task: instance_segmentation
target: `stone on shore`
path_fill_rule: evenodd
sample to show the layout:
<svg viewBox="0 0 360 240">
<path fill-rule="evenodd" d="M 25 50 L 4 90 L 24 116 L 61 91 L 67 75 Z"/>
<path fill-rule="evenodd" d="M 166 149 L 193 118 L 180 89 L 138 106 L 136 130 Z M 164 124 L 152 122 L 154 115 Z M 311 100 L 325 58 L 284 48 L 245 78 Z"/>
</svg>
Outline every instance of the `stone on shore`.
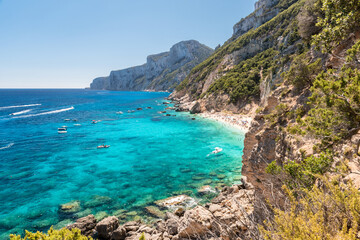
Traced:
<svg viewBox="0 0 360 240">
<path fill-rule="evenodd" d="M 201 195 L 203 195 L 211 193 L 216 193 L 216 190 L 212 187 L 208 185 L 204 185 L 206 186 L 202 186 L 199 190 L 198 188 L 198 193 Z"/>
<path fill-rule="evenodd" d="M 126 237 L 126 229 L 123 227 L 121 226 L 119 227 L 115 230 L 113 231 L 111 239 L 114 240 L 124 240 Z"/>
<path fill-rule="evenodd" d="M 200 113 L 201 111 L 201 106 L 199 102 L 195 102 L 195 104 L 191 107 L 190 112 L 192 114 Z"/>
<path fill-rule="evenodd" d="M 169 209 L 174 210 L 180 207 L 184 207 L 186 208 L 191 207 L 196 205 L 196 200 L 186 195 L 178 195 L 180 196 L 175 196 L 160 200 L 159 200 L 154 203 L 160 207 L 168 208 Z"/>
<path fill-rule="evenodd" d="M 117 218 L 113 216 L 109 217 L 108 217 L 100 221 L 96 226 L 96 230 L 100 239 L 110 239 L 112 235 L 113 232 L 119 227 L 119 223 Z"/>
<path fill-rule="evenodd" d="M 96 222 L 97 222 L 94 216 L 92 214 L 85 217 L 79 218 L 75 223 L 68 226 L 66 227 L 71 230 L 71 229 L 76 228 L 80 229 L 82 234 L 88 236 L 92 235 L 93 233 L 93 231 L 96 226 Z"/>
</svg>

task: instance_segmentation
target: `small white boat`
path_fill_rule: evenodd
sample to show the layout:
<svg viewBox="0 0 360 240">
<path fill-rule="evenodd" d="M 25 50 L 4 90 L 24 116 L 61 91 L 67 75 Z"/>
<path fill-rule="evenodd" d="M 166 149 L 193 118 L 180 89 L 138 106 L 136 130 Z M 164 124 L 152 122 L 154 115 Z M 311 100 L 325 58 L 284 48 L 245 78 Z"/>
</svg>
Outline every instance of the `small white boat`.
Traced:
<svg viewBox="0 0 360 240">
<path fill-rule="evenodd" d="M 74 126 L 81 126 L 81 124 L 74 124 Z"/>
<path fill-rule="evenodd" d="M 115 113 L 117 114 L 123 114 L 123 112 L 121 111 L 117 112 Z"/>
<path fill-rule="evenodd" d="M 215 150 L 211 152 L 214 154 L 216 154 L 222 151 L 223 151 L 223 149 L 219 147 L 215 147 Z"/>
<path fill-rule="evenodd" d="M 67 121 L 71 121 L 71 119 L 64 119 L 64 121 L 69 122 Z"/>
<path fill-rule="evenodd" d="M 58 133 L 67 133 L 67 128 L 65 127 L 60 127 L 62 128 L 58 128 Z"/>
</svg>

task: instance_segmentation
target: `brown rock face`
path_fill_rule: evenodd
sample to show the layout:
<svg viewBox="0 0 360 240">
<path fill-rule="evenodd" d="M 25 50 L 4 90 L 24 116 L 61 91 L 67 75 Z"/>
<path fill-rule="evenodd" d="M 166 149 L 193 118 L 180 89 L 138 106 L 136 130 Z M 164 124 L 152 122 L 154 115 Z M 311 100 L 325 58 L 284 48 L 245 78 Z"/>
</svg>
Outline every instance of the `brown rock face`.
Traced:
<svg viewBox="0 0 360 240">
<path fill-rule="evenodd" d="M 96 220 L 94 216 L 92 214 L 82 218 L 80 218 L 73 224 L 66 227 L 71 230 L 71 229 L 76 228 L 80 229 L 82 234 L 87 236 L 92 235 L 94 229 L 96 225 Z"/>
<path fill-rule="evenodd" d="M 113 216 L 109 217 L 108 217 L 99 222 L 96 226 L 96 231 L 97 229 L 99 239 L 110 239 L 112 235 L 113 232 L 119 227 L 119 223 L 117 218 Z"/>
<path fill-rule="evenodd" d="M 119 227 L 114 231 L 113 232 L 111 238 L 113 240 L 124 240 L 126 237 L 126 230 L 125 228 L 120 226 L 121 227 Z"/>
</svg>

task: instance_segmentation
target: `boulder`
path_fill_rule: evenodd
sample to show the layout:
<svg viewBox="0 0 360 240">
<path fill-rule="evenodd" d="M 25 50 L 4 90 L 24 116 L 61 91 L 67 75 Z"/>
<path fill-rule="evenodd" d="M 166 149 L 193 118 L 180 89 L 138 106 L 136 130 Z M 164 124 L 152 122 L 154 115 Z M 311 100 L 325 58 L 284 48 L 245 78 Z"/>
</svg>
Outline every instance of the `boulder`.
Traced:
<svg viewBox="0 0 360 240">
<path fill-rule="evenodd" d="M 167 232 L 171 235 L 176 235 L 178 232 L 178 222 L 175 218 L 171 218 L 166 221 L 166 226 Z"/>
<path fill-rule="evenodd" d="M 201 106 L 199 102 L 195 102 L 195 103 L 190 109 L 190 113 L 193 114 L 200 113 L 201 111 Z"/>
<path fill-rule="evenodd" d="M 96 226 L 96 230 L 98 233 L 99 240 L 100 239 L 110 239 L 113 233 L 119 226 L 119 222 L 117 218 L 113 216 L 109 217 L 108 217 L 100 221 Z"/>
<path fill-rule="evenodd" d="M 121 226 L 119 227 L 115 230 L 113 232 L 111 236 L 111 239 L 114 240 L 124 240 L 126 237 L 126 229 L 123 227 Z"/>
<path fill-rule="evenodd" d="M 92 235 L 94 228 L 95 230 L 96 224 L 96 220 L 94 216 L 92 214 L 85 217 L 79 218 L 75 223 L 68 226 L 66 227 L 71 230 L 71 229 L 76 228 L 80 229 L 82 234 L 87 236 Z"/>
<path fill-rule="evenodd" d="M 155 204 L 159 206 L 160 207 L 168 208 L 172 210 L 174 210 L 180 207 L 191 207 L 196 205 L 196 203 L 195 199 L 183 194 L 184 195 L 179 195 L 156 201 Z"/>
<path fill-rule="evenodd" d="M 209 231 L 210 223 L 213 217 L 211 213 L 206 209 L 204 207 L 198 206 L 193 209 L 186 211 L 184 217 L 179 221 L 178 236 L 181 238 L 187 238 L 185 239 L 194 238 L 198 238 L 199 236 L 203 236 L 207 234 Z"/>
<path fill-rule="evenodd" d="M 201 195 L 203 195 L 211 193 L 216 193 L 216 190 L 212 187 L 208 185 L 204 185 L 206 186 L 202 186 L 199 190 L 198 188 L 198 193 Z"/>
</svg>

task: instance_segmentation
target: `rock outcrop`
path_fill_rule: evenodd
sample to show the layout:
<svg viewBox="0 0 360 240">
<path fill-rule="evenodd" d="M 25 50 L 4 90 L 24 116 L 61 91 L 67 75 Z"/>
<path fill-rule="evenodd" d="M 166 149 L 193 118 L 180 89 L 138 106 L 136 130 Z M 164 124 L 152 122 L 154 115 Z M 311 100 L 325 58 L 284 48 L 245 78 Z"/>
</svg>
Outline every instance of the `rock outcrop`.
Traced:
<svg viewBox="0 0 360 240">
<path fill-rule="evenodd" d="M 256 28 L 260 26 L 264 23 L 270 20 L 274 17 L 279 13 L 279 9 L 277 8 L 272 8 L 280 1 L 278 0 L 260 0 L 256 2 L 255 3 L 255 11 L 250 15 L 242 19 L 236 24 L 234 25 L 233 30 L 233 37 L 237 37 L 242 35 L 247 32 L 251 29 Z"/>
<path fill-rule="evenodd" d="M 129 91 L 141 91 L 145 90 L 160 91 L 171 91 L 187 76 L 192 68 L 203 61 L 213 53 L 214 50 L 194 40 L 189 41 L 183 41 L 176 44 L 167 52 L 148 56 L 145 64 L 138 66 L 116 71 L 112 71 L 108 77 L 101 77 L 94 79 L 90 86 L 91 89 L 104 90 Z"/>
<path fill-rule="evenodd" d="M 118 219 L 114 216 L 108 217 L 97 223 L 93 215 L 79 219 L 76 223 L 66 227 L 71 229 L 76 227 L 80 229 L 82 233 L 88 236 L 93 236 L 101 240 L 137 240 L 143 235 L 148 239 L 154 240 L 187 239 L 211 239 L 215 240 L 226 239 L 243 239 L 249 236 L 249 231 L 254 228 L 251 220 L 253 216 L 255 192 L 253 185 L 247 182 L 246 178 L 242 177 L 241 184 L 223 188 L 220 194 L 209 203 L 204 206 L 199 205 L 182 213 L 179 216 L 171 212 L 167 212 L 164 217 L 152 225 L 147 225 L 139 221 L 133 221 L 120 225 Z M 151 213 L 154 210 L 150 209 Z"/>
</svg>

